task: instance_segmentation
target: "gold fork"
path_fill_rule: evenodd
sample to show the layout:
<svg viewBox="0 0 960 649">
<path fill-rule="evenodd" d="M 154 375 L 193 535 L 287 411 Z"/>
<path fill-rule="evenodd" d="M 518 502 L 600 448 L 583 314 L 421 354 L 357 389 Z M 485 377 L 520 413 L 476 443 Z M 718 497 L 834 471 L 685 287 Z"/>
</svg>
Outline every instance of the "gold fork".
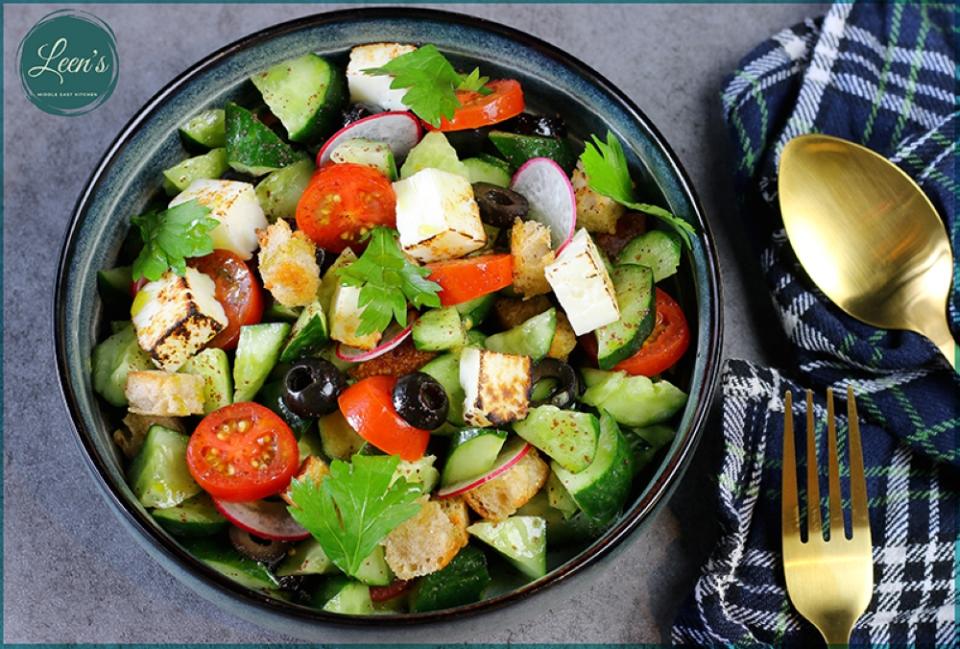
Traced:
<svg viewBox="0 0 960 649">
<path fill-rule="evenodd" d="M 841 499 L 837 438 L 832 389 L 827 389 L 828 430 L 829 540 L 824 539 L 821 518 L 812 392 L 806 391 L 807 540 L 801 540 L 791 392 L 786 391 L 782 472 L 782 541 L 784 568 L 788 594 L 796 610 L 820 631 L 828 646 L 847 645 L 854 625 L 865 610 L 872 597 L 871 539 L 860 433 L 853 390 L 849 385 L 847 391 L 849 431 L 848 440 L 851 516 L 851 537 L 847 538 L 844 531 L 844 517 Z"/>
</svg>

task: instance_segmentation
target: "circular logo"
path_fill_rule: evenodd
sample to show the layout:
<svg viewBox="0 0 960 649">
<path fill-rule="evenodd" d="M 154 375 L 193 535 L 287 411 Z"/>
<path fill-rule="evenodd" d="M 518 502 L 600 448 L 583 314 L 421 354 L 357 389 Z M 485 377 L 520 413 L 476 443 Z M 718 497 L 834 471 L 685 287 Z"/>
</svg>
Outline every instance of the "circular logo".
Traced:
<svg viewBox="0 0 960 649">
<path fill-rule="evenodd" d="M 66 9 L 54 12 L 41 19 L 24 37 L 18 48 L 19 71 L 24 92 L 30 101 L 43 111 L 54 115 L 75 116 L 89 112 L 107 100 L 116 86 L 119 69 L 119 63 L 115 37 L 109 26 L 97 17 L 82 11 Z"/>
</svg>

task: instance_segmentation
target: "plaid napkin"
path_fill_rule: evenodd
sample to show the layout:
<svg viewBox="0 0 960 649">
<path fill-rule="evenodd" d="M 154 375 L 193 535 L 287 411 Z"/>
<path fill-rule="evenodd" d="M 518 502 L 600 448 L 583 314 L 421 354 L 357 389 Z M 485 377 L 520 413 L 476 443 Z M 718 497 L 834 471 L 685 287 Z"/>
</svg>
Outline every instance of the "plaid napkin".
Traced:
<svg viewBox="0 0 960 649">
<path fill-rule="evenodd" d="M 723 458 L 718 480 L 720 540 L 671 632 L 675 643 L 703 646 L 725 644 L 823 646 L 818 632 L 792 609 L 786 594 L 780 554 L 780 474 L 785 390 L 794 390 L 797 430 L 804 431 L 803 388 L 816 390 L 816 421 L 825 422 L 824 391 L 830 385 L 838 392 L 837 413 L 846 413 L 845 384 L 854 383 L 861 419 L 873 541 L 874 597 L 853 633 L 852 643 L 861 646 L 958 646 L 958 575 L 960 504 L 960 380 L 929 341 L 912 333 L 876 330 L 845 315 L 814 287 L 793 256 L 777 209 L 776 168 L 783 145 L 797 134 L 819 132 L 847 138 L 888 156 L 918 182 L 946 220 L 954 251 L 960 251 L 960 221 L 957 217 L 957 70 L 958 8 L 949 2 L 920 4 L 891 3 L 835 4 L 825 16 L 780 32 L 752 52 L 728 80 L 722 95 L 725 119 L 736 150 L 736 181 L 745 231 L 754 241 L 762 270 L 797 365 L 787 373 L 743 361 L 729 361 L 723 377 Z M 960 275 L 956 272 L 948 312 L 955 337 L 960 331 Z M 821 495 L 826 507 L 826 463 L 821 459 Z M 846 444 L 846 419 L 838 423 L 841 448 Z M 827 457 L 823 430 L 818 432 L 820 458 Z"/>
</svg>

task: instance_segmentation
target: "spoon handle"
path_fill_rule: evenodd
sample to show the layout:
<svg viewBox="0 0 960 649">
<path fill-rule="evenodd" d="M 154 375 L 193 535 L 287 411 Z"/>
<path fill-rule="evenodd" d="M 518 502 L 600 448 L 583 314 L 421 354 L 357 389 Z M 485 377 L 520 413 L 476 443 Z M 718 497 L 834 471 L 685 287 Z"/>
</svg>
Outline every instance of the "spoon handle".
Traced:
<svg viewBox="0 0 960 649">
<path fill-rule="evenodd" d="M 944 315 L 930 322 L 924 333 L 940 350 L 944 355 L 954 370 L 960 373 L 960 347 L 953 338 Z"/>
</svg>

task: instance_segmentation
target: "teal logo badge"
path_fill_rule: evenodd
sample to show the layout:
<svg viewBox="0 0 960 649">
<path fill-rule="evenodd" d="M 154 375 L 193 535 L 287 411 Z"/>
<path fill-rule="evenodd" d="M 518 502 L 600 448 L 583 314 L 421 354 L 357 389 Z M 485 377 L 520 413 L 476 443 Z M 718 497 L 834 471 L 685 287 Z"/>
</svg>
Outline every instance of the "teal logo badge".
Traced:
<svg viewBox="0 0 960 649">
<path fill-rule="evenodd" d="M 41 19 L 24 37 L 18 49 L 19 72 L 25 94 L 32 103 L 47 113 L 64 116 L 75 116 L 89 112 L 105 102 L 113 92 L 118 79 L 119 65 L 115 36 L 109 26 L 96 16 L 82 11 L 68 9 L 54 12 Z"/>
</svg>

